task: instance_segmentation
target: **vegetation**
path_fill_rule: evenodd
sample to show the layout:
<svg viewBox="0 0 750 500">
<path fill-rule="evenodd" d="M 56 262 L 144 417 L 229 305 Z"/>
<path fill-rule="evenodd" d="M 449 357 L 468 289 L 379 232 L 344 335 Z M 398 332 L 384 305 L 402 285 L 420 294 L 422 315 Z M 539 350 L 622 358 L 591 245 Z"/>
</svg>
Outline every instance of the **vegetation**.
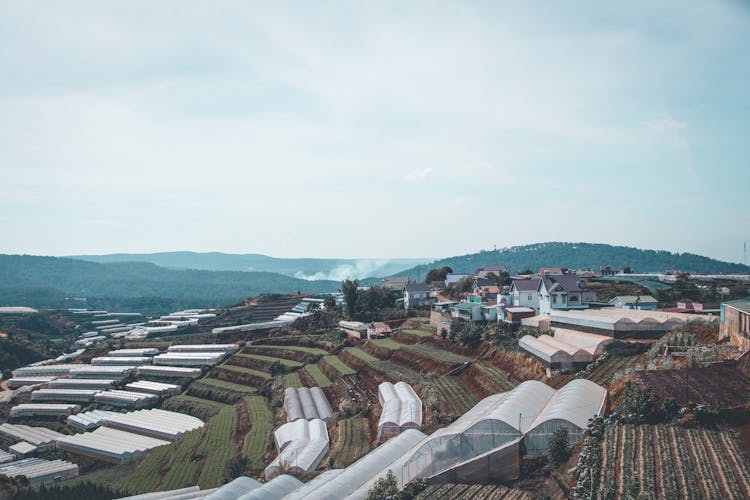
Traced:
<svg viewBox="0 0 750 500">
<path fill-rule="evenodd" d="M 251 424 L 251 428 L 244 438 L 242 450 L 242 455 L 249 458 L 252 468 L 258 469 L 264 467 L 264 458 L 270 442 L 270 438 L 272 434 L 272 415 L 266 399 L 260 396 L 250 396 L 243 399 L 248 411 Z"/>
<path fill-rule="evenodd" d="M 356 371 L 351 368 L 342 361 L 336 356 L 330 355 L 331 356 L 326 356 L 322 359 L 337 371 L 343 376 L 352 375 L 356 374 Z"/>
<path fill-rule="evenodd" d="M 448 266 L 442 266 L 444 267 L 432 269 L 426 273 L 424 282 L 429 284 L 434 281 L 445 281 L 448 274 L 453 273 L 453 270 Z"/>
<path fill-rule="evenodd" d="M 354 417 L 340 420 L 338 428 L 338 440 L 334 449 L 331 453 L 331 457 L 332 467 L 340 468 L 346 467 L 364 455 L 369 449 L 370 436 L 368 422 L 367 418 L 359 417 Z"/>
<path fill-rule="evenodd" d="M 269 380 L 273 377 L 268 373 L 239 366 L 225 364 L 217 368 L 220 370 L 225 370 L 241 374 L 245 374 L 250 375 L 261 378 L 267 380 Z"/>
<path fill-rule="evenodd" d="M 569 430 L 565 427 L 560 427 L 554 431 L 552 435 L 549 439 L 549 460 L 553 465 L 558 466 L 566 462 L 570 457 L 569 445 L 568 441 L 569 437 Z"/>
<path fill-rule="evenodd" d="M 73 486 L 61 485 L 43 485 L 36 488 L 27 488 L 21 489 L 6 497 L 7 500 L 70 500 L 93 499 L 109 500 L 126 496 L 126 493 L 114 489 L 107 485 L 102 485 L 90 482 L 83 482 Z"/>
<path fill-rule="evenodd" d="M 288 374 L 284 375 L 283 379 L 284 387 L 287 388 L 296 388 L 305 387 L 301 380 L 300 376 L 298 372 Z"/>
<path fill-rule="evenodd" d="M 222 484 L 224 480 L 224 474 L 228 463 L 235 456 L 234 439 L 235 430 L 237 425 L 237 414 L 234 407 L 228 407 L 223 409 L 209 421 L 208 428 L 197 452 L 197 456 L 205 459 L 198 483 L 201 489 L 213 488 Z"/>
<path fill-rule="evenodd" d="M 205 379 L 192 383 L 189 388 L 187 394 L 198 398 L 230 404 L 234 404 L 246 395 L 256 392 L 254 388 L 217 379 Z"/>
<path fill-rule="evenodd" d="M 374 345 L 391 350 L 396 350 L 405 346 L 397 342 L 390 338 L 384 338 L 382 339 L 376 339 L 370 340 Z"/>
<path fill-rule="evenodd" d="M 315 365 L 308 365 L 304 368 L 307 373 L 313 380 L 316 386 L 323 388 L 329 387 L 332 383 L 325 374 L 321 371 L 319 367 Z"/>
<path fill-rule="evenodd" d="M 341 283 L 340 291 L 343 295 L 346 306 L 346 312 L 349 318 L 353 320 L 366 322 L 382 320 L 395 317 L 403 317 L 404 312 L 403 309 L 396 310 L 396 294 L 390 289 L 386 287 L 374 285 L 363 290 L 359 288 L 359 280 L 346 280 Z"/>
<path fill-rule="evenodd" d="M 319 348 L 299 346 L 275 345 L 254 344 L 246 346 L 247 348 L 256 349 L 274 349 L 290 351 L 295 351 L 307 353 L 312 355 L 319 356 L 328 355 L 327 351 Z"/>
<path fill-rule="evenodd" d="M 361 349 L 354 347 L 348 347 L 343 350 L 346 352 L 357 358 L 358 358 L 367 363 L 374 363 L 378 361 L 378 358 L 375 357 L 366 352 Z"/>
<path fill-rule="evenodd" d="M 216 414 L 227 405 L 223 403 L 186 395 L 178 395 L 166 400 L 163 405 L 163 409 L 176 412 L 189 414 L 205 421 L 212 416 Z"/>
<path fill-rule="evenodd" d="M 268 356 L 252 354 L 246 354 L 240 353 L 238 354 L 234 354 L 232 358 L 236 357 L 241 358 L 263 361 L 270 363 L 277 363 L 287 368 L 292 368 L 301 367 L 302 363 L 296 361 L 285 359 Z"/>
</svg>

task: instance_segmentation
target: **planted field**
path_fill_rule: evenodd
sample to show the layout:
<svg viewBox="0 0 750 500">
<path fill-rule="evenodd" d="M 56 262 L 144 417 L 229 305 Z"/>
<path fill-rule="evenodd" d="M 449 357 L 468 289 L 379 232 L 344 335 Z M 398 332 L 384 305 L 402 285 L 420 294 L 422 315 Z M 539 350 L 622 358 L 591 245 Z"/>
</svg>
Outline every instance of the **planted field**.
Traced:
<svg viewBox="0 0 750 500">
<path fill-rule="evenodd" d="M 636 366 L 641 359 L 641 356 L 630 356 L 626 357 L 613 357 L 599 367 L 586 378 L 600 385 L 605 385 L 614 382 L 613 378 L 621 372 L 628 369 Z"/>
<path fill-rule="evenodd" d="M 200 398 L 224 403 L 233 404 L 240 400 L 244 395 L 252 394 L 256 392 L 254 388 L 244 385 L 231 383 L 216 379 L 205 379 L 192 383 L 187 392 L 188 395 Z"/>
<path fill-rule="evenodd" d="M 367 363 L 373 363 L 378 361 L 378 358 L 371 355 L 361 349 L 354 347 L 348 347 L 343 350 L 353 356 Z"/>
<path fill-rule="evenodd" d="M 627 496 L 650 498 L 747 498 L 747 493 L 750 489 L 750 468 L 734 436 L 727 432 L 685 428 L 673 426 L 653 426 L 613 425 L 607 427 L 601 445 L 602 449 L 601 473 L 599 481 L 593 480 L 600 487 L 595 491 L 594 498 L 623 498 Z"/>
<path fill-rule="evenodd" d="M 164 402 L 163 409 L 191 415 L 206 421 L 212 416 L 216 414 L 228 405 L 224 403 L 187 395 L 179 395 L 170 398 Z"/>
<path fill-rule="evenodd" d="M 262 345 L 255 344 L 251 345 L 248 345 L 247 348 L 252 349 L 273 349 L 291 351 L 301 352 L 309 354 L 322 356 L 328 354 L 328 352 L 324 350 L 319 348 L 299 346 L 277 345 Z"/>
<path fill-rule="evenodd" d="M 198 483 L 201 489 L 213 488 L 222 485 L 227 463 L 236 455 L 236 451 L 233 440 L 237 424 L 237 413 L 234 407 L 228 407 L 223 409 L 209 421 L 207 429 L 198 449 L 197 456 L 205 458 Z"/>
<path fill-rule="evenodd" d="M 384 348 L 391 350 L 396 350 L 406 346 L 397 342 L 390 338 L 385 338 L 381 339 L 373 339 L 368 341 L 379 347 Z"/>
<path fill-rule="evenodd" d="M 437 349 L 426 344 L 414 344 L 404 347 L 409 351 L 415 352 L 444 362 L 459 364 L 470 362 L 472 359 L 449 351 Z"/>
<path fill-rule="evenodd" d="M 336 468 L 340 468 L 348 466 L 369 451 L 370 435 L 368 421 L 366 418 L 358 417 L 344 419 L 339 422 L 339 432 L 337 444 L 331 455 L 332 466 Z"/>
<path fill-rule="evenodd" d="M 233 355 L 230 359 L 237 358 L 253 360 L 257 361 L 261 361 L 265 363 L 270 364 L 277 362 L 282 365 L 288 368 L 292 368 L 301 367 L 302 363 L 292 360 L 281 358 L 275 357 L 256 354 L 245 354 L 241 353 Z"/>
<path fill-rule="evenodd" d="M 430 485 L 423 491 L 415 497 L 415 500 L 435 500 L 452 498 L 459 498 L 463 500 L 530 500 L 532 497 L 525 491 L 518 489 L 513 489 L 498 485 L 464 484 L 449 484 Z"/>
<path fill-rule="evenodd" d="M 519 384 L 507 374 L 493 366 L 482 363 L 476 363 L 475 365 L 479 371 L 485 375 L 490 381 L 499 387 L 504 391 L 509 391 L 516 387 Z"/>
<path fill-rule="evenodd" d="M 247 407 L 251 426 L 250 430 L 246 435 L 243 442 L 242 455 L 250 459 L 253 469 L 259 469 L 265 466 L 264 459 L 270 442 L 272 431 L 272 415 L 266 399 L 260 396 L 248 396 L 243 401 Z"/>
<path fill-rule="evenodd" d="M 438 393 L 438 402 L 441 413 L 447 414 L 462 415 L 474 406 L 477 402 L 477 400 L 460 380 L 455 377 L 446 376 L 435 379 L 432 384 Z"/>
<path fill-rule="evenodd" d="M 177 445 L 176 449 L 172 450 L 169 455 L 169 472 L 163 476 L 160 486 L 160 490 L 170 490 L 177 489 L 193 485 L 195 481 L 195 477 L 199 470 L 202 464 L 200 459 L 193 460 L 197 445 L 200 443 L 202 434 L 198 429 L 184 436 Z"/>
<path fill-rule="evenodd" d="M 397 381 L 404 381 L 412 385 L 418 384 L 422 379 L 422 375 L 410 368 L 388 361 L 378 361 L 370 366 L 375 369 L 389 376 Z"/>
<path fill-rule="evenodd" d="M 332 385 L 332 383 L 325 374 L 321 371 L 319 367 L 315 365 L 307 365 L 304 369 L 307 373 L 312 379 L 316 386 L 318 386 L 322 388 L 326 388 Z"/>
<path fill-rule="evenodd" d="M 246 375 L 250 375 L 256 377 L 266 380 L 269 380 L 273 377 L 268 373 L 261 371 L 234 365 L 223 365 L 217 368 L 217 369 Z"/>
<path fill-rule="evenodd" d="M 705 404 L 712 408 L 734 408 L 746 406 L 750 398 L 750 380 L 736 366 L 716 364 L 708 367 L 696 368 L 675 369 L 652 371 L 639 371 L 634 374 L 641 383 L 652 390 L 659 399 L 670 397 L 674 398 L 679 405 L 684 406 L 691 404 Z"/>
<path fill-rule="evenodd" d="M 165 469 L 165 464 L 169 464 L 176 451 L 180 446 L 181 442 L 177 442 L 169 445 L 156 448 L 150 451 L 137 468 L 120 482 L 118 487 L 134 495 L 158 490 L 163 476 L 162 470 Z M 200 437 L 201 430 L 192 431 Z M 188 436 L 183 436 L 183 442 Z"/>
<path fill-rule="evenodd" d="M 415 329 L 406 328 L 404 329 L 400 329 L 399 332 L 405 334 L 415 336 L 421 338 L 428 337 L 432 337 L 433 333 L 432 332 Z"/>
<path fill-rule="evenodd" d="M 257 392 L 257 389 L 253 387 L 241 384 L 234 383 L 218 379 L 210 378 L 205 378 L 193 383 L 193 385 L 198 384 L 215 388 L 247 394 L 253 394 Z"/>
<path fill-rule="evenodd" d="M 285 374 L 283 378 L 284 388 L 296 388 L 305 387 L 301 380 L 298 372 L 292 372 L 294 373 Z"/>
<path fill-rule="evenodd" d="M 354 375 L 356 372 L 337 357 L 337 356 L 330 355 L 323 358 L 323 359 L 327 364 L 333 368 L 342 376 Z"/>
</svg>

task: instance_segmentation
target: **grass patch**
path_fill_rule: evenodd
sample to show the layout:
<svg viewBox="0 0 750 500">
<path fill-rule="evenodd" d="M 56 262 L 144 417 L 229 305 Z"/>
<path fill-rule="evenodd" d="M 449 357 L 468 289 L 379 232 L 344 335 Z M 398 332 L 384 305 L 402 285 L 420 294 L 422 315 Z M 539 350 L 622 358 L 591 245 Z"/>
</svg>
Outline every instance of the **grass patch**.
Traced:
<svg viewBox="0 0 750 500">
<path fill-rule="evenodd" d="M 322 349 L 318 348 L 297 346 L 275 345 L 247 345 L 246 348 L 261 349 L 265 348 L 302 352 L 318 356 L 323 356 L 328 354 L 328 352 Z"/>
<path fill-rule="evenodd" d="M 336 356 L 330 355 L 323 358 L 328 364 L 336 370 L 343 376 L 353 375 L 357 372 L 347 365 Z"/>
<path fill-rule="evenodd" d="M 398 330 L 402 333 L 415 336 L 422 338 L 427 337 L 432 337 L 433 335 L 432 333 L 420 330 L 406 328 L 408 329 L 404 329 Z"/>
<path fill-rule="evenodd" d="M 405 349 L 415 352 L 443 361 L 451 363 L 461 363 L 470 362 L 471 358 L 445 350 L 432 347 L 426 344 L 415 344 L 406 346 Z"/>
<path fill-rule="evenodd" d="M 305 387 L 301 380 L 300 376 L 298 372 L 293 373 L 285 374 L 283 378 L 284 388 L 296 388 Z"/>
<path fill-rule="evenodd" d="M 322 388 L 326 388 L 332 385 L 331 381 L 328 378 L 320 369 L 317 365 L 306 365 L 305 370 L 310 376 L 314 381 L 316 385 Z"/>
<path fill-rule="evenodd" d="M 396 350 L 401 349 L 404 345 L 397 342 L 391 338 L 385 338 L 381 339 L 373 339 L 369 341 L 378 347 L 385 348 L 391 350 Z"/>
<path fill-rule="evenodd" d="M 362 350 L 358 348 L 354 347 L 349 347 L 344 349 L 348 353 L 368 363 L 373 363 L 379 361 L 377 358 Z"/>
<path fill-rule="evenodd" d="M 261 355 L 240 353 L 233 356 L 234 357 L 238 357 L 257 360 L 266 362 L 271 363 L 277 362 L 286 367 L 290 368 L 294 368 L 303 366 L 302 363 L 292 360 L 287 359 Z"/>
<path fill-rule="evenodd" d="M 273 377 L 268 373 L 264 372 L 243 367 L 239 366 L 231 365 L 222 365 L 217 369 L 225 370 L 242 374 L 252 375 L 261 378 L 265 380 L 269 380 Z"/>
<path fill-rule="evenodd" d="M 254 469 L 264 468 L 264 458 L 270 442 L 272 422 L 272 415 L 268 407 L 267 400 L 260 396 L 250 396 L 243 399 L 248 409 L 249 416 L 251 423 L 251 428 L 244 438 L 242 454 L 250 460 Z"/>
</svg>

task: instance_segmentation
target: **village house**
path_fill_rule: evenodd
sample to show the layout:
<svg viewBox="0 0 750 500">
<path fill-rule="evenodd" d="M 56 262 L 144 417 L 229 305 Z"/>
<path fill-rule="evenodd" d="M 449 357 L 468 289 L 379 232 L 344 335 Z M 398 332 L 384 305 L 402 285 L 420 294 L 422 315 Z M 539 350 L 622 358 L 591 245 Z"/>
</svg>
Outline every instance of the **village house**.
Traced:
<svg viewBox="0 0 750 500">
<path fill-rule="evenodd" d="M 657 310 L 659 303 L 657 299 L 650 295 L 629 295 L 627 296 L 617 296 L 610 300 L 609 304 L 615 307 L 623 309 L 652 310 Z"/>
<path fill-rule="evenodd" d="M 450 273 L 446 275 L 445 286 L 448 287 L 454 285 L 463 279 L 470 277 L 470 274 Z"/>
<path fill-rule="evenodd" d="M 611 276 L 615 275 L 619 273 L 619 270 L 610 265 L 606 265 L 608 266 L 604 266 L 600 267 L 600 275 L 603 276 Z"/>
<path fill-rule="evenodd" d="M 482 304 L 471 302 L 461 302 L 453 306 L 451 310 L 451 314 L 453 318 L 463 319 L 470 321 L 483 321 L 482 310 Z"/>
<path fill-rule="evenodd" d="M 392 334 L 392 330 L 386 323 L 382 322 L 372 322 L 368 325 L 367 332 L 367 339 L 386 337 L 390 336 Z"/>
<path fill-rule="evenodd" d="M 543 267 L 538 270 L 537 274 L 542 277 L 547 276 L 554 276 L 563 275 L 564 273 L 563 269 L 558 267 Z"/>
<path fill-rule="evenodd" d="M 575 275 L 547 275 L 541 279 L 538 287 L 539 301 L 539 314 L 549 315 L 553 309 L 571 310 L 572 309 L 587 309 L 588 307 L 585 302 L 591 300 L 593 292 L 588 291 L 581 287 L 579 278 Z"/>
<path fill-rule="evenodd" d="M 495 266 L 487 266 L 483 268 L 478 269 L 475 274 L 475 277 L 480 278 L 486 278 L 489 273 L 495 274 L 496 276 L 500 276 L 501 273 L 507 272 L 506 266 L 501 265 Z"/>
<path fill-rule="evenodd" d="M 404 286 L 403 291 L 403 301 L 405 309 L 424 307 L 430 306 L 434 301 L 434 299 L 431 295 L 431 289 L 426 283 L 409 283 Z"/>
<path fill-rule="evenodd" d="M 401 291 L 408 282 L 408 278 L 404 277 L 391 277 L 384 280 L 381 285 L 392 290 L 397 291 Z"/>
<path fill-rule="evenodd" d="M 720 339 L 729 338 L 731 344 L 739 347 L 740 351 L 746 351 L 750 349 L 750 300 L 745 299 L 726 302 L 721 304 L 720 311 Z"/>
<path fill-rule="evenodd" d="M 538 288 L 542 278 L 532 278 L 528 279 L 514 279 L 511 285 L 509 296 L 510 294 L 511 305 L 517 307 L 528 307 L 534 309 L 537 313 L 539 309 L 539 295 Z"/>
</svg>

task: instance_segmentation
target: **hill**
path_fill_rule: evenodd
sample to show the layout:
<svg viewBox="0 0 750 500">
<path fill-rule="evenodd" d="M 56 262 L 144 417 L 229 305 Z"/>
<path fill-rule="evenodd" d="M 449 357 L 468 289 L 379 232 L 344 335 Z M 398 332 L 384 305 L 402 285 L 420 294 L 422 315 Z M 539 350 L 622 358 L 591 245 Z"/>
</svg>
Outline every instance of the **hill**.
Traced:
<svg viewBox="0 0 750 500">
<path fill-rule="evenodd" d="M 215 252 L 203 253 L 181 251 L 143 254 L 78 255 L 71 258 L 100 263 L 145 262 L 168 268 L 219 271 L 249 271 L 278 273 L 297 278 L 311 280 L 328 279 L 338 281 L 349 278 L 383 277 L 426 262 L 430 259 L 351 259 L 277 258 L 259 254 L 231 254 Z"/>
<path fill-rule="evenodd" d="M 418 276 L 423 278 L 430 269 L 446 266 L 450 266 L 455 272 L 473 272 L 483 266 L 503 264 L 513 273 L 528 269 L 535 270 L 547 266 L 598 270 L 600 266 L 610 265 L 619 269 L 630 267 L 636 272 L 662 272 L 673 269 L 696 273 L 726 274 L 735 273 L 750 273 L 750 267 L 742 264 L 729 263 L 690 253 L 674 253 L 667 251 L 645 250 L 629 247 L 587 243 L 548 242 L 507 248 L 453 257 L 439 260 L 396 273 L 394 276 L 407 276 L 414 279 Z"/>
<path fill-rule="evenodd" d="M 105 302 L 142 313 L 156 302 L 162 303 L 157 310 L 174 306 L 191 307 L 220 306 L 235 302 L 245 297 L 266 293 L 322 293 L 335 291 L 340 283 L 332 281 L 307 281 L 275 273 L 259 272 L 184 270 L 169 269 L 148 263 L 120 263 L 102 264 L 67 258 L 20 255 L 0 255 L 0 305 L 28 305 L 38 307 L 80 307 L 83 298 L 90 305 Z"/>
</svg>

